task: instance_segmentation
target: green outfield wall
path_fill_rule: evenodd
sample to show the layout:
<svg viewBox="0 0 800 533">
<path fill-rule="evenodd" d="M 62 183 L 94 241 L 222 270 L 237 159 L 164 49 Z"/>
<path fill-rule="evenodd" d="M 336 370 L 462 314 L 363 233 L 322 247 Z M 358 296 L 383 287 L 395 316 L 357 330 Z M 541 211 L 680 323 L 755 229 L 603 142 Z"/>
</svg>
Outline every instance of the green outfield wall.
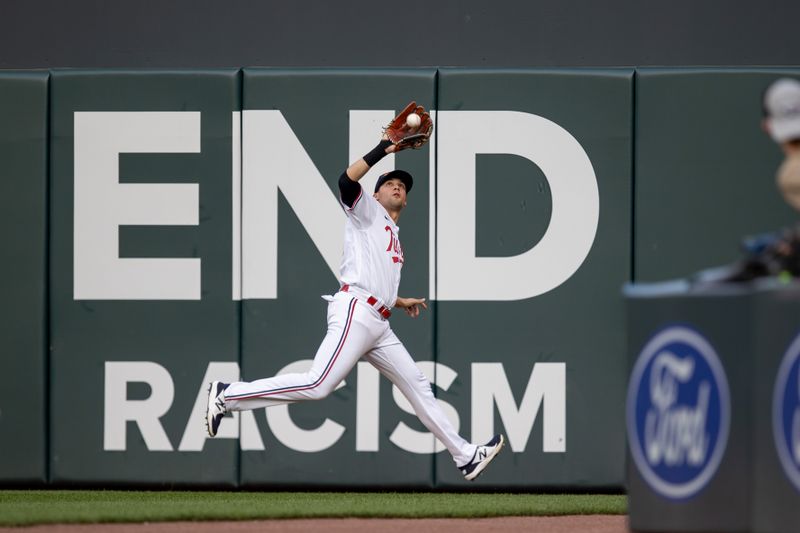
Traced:
<svg viewBox="0 0 800 533">
<path fill-rule="evenodd" d="M 615 486 L 624 463 L 624 433 L 621 414 L 625 376 L 622 361 L 611 355 L 624 352 L 624 334 L 615 326 L 624 315 L 618 294 L 621 281 L 630 276 L 631 119 L 632 70 L 519 72 L 443 69 L 439 75 L 439 107 L 437 197 L 437 363 L 453 369 L 459 377 L 452 387 L 440 394 L 461 413 L 463 432 L 477 441 L 488 440 L 496 430 L 506 433 L 511 459 L 499 463 L 503 485 L 518 487 L 579 485 Z M 438 461 L 436 475 L 440 485 L 455 489 L 465 485 L 450 461 Z M 475 150 L 474 186 L 466 162 L 458 155 L 466 146 Z M 459 190 L 475 188 L 474 206 L 461 200 Z M 484 139 L 468 128 L 484 125 L 492 132 Z M 488 476 L 480 482 L 491 485 L 500 479 Z M 474 242 L 474 258 L 466 252 Z M 544 402 L 532 411 L 540 396 Z"/>
<path fill-rule="evenodd" d="M 381 127 L 395 115 L 396 102 L 413 99 L 427 109 L 436 108 L 436 69 L 305 71 L 277 69 L 244 69 L 243 80 L 242 133 L 242 372 L 247 380 L 273 375 L 292 364 L 309 365 L 325 334 L 327 303 L 319 296 L 336 293 L 345 217 L 338 200 L 338 178 L 350 162 L 370 150 L 379 140 Z M 391 384 L 367 363 L 361 362 L 330 397 L 322 401 L 258 410 L 255 416 L 261 441 L 241 453 L 240 481 L 243 486 L 382 486 L 388 478 L 397 487 L 431 487 L 434 466 L 433 439 L 428 437 L 425 451 L 409 451 L 418 441 L 393 443 L 393 430 L 401 424 L 420 425 L 394 403 Z M 404 255 L 403 281 L 405 293 L 427 295 L 431 260 L 429 237 L 433 160 L 428 149 L 386 157 L 361 182 L 366 191 L 371 191 L 379 174 L 396 167 L 407 169 L 416 179 L 402 226 Z M 395 330 L 418 360 L 434 362 L 434 313 L 415 321 L 396 315 L 392 319 Z M 267 264 L 252 260 L 272 238 L 278 243 Z"/>
<path fill-rule="evenodd" d="M 0 71 L 0 236 L 2 260 L 2 274 L 0 278 L 0 292 L 3 296 L 3 317 L 0 321 L 0 370 L 6 383 L 0 392 L 0 439 L 3 443 L 0 458 L 0 477 L 4 482 L 43 483 L 48 480 L 46 459 L 48 451 L 47 367 L 48 313 L 47 305 L 48 283 L 46 263 L 48 242 L 48 73 L 44 72 Z"/>
<path fill-rule="evenodd" d="M 235 442 L 221 439 L 204 447 L 203 402 L 207 369 L 216 367 L 229 376 L 239 360 L 239 302 L 232 297 L 233 167 L 234 112 L 241 108 L 238 70 L 179 72 L 53 71 L 51 83 L 50 230 L 50 480 L 57 483 L 208 483 L 233 487 L 237 482 L 238 449 Z"/>
<path fill-rule="evenodd" d="M 737 258 L 740 236 L 777 228 L 796 219 L 773 186 L 780 151 L 759 129 L 761 90 L 774 78 L 800 71 L 707 69 L 244 69 L 205 70 L 64 70 L 0 73 L 0 232 L 3 238 L 0 278 L 6 298 L 0 322 L 0 362 L 9 383 L 0 390 L 0 483 L 119 486 L 314 487 L 405 488 L 622 489 L 625 481 L 625 394 L 629 371 L 625 309 L 620 289 L 626 282 L 676 277 Z M 306 367 L 325 333 L 326 302 L 319 296 L 337 292 L 344 222 L 335 183 L 346 166 L 373 147 L 386 123 L 411 99 L 431 110 L 437 128 L 427 147 L 386 157 L 361 182 L 369 192 L 381 172 L 400 167 L 414 174 L 415 184 L 401 222 L 405 261 L 400 294 L 429 298 L 431 308 L 416 321 L 396 312 L 391 325 L 429 378 L 437 397 L 463 436 L 477 442 L 503 431 L 509 446 L 476 483 L 468 484 L 392 385 L 367 363 L 361 361 L 328 399 L 246 412 L 223 420 L 218 438 L 206 439 L 203 414 L 207 381 L 253 380 Z"/>
</svg>

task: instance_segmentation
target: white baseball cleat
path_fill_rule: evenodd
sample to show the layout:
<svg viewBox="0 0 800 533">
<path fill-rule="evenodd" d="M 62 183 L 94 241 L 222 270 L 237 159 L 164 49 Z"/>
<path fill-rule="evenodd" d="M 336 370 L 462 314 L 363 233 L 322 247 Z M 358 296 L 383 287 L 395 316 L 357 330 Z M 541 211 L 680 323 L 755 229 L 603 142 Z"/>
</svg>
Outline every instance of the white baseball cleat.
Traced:
<svg viewBox="0 0 800 533">
<path fill-rule="evenodd" d="M 219 381 L 215 381 L 210 384 L 207 404 L 206 419 L 207 431 L 212 438 L 216 435 L 222 419 L 227 412 L 223 392 L 229 385 Z"/>
<path fill-rule="evenodd" d="M 499 434 L 493 437 L 486 445 L 478 446 L 474 455 L 470 462 L 463 466 L 458 467 L 466 479 L 471 481 L 478 477 L 489 464 L 492 460 L 501 450 L 504 445 L 505 441 L 504 437 Z"/>
</svg>

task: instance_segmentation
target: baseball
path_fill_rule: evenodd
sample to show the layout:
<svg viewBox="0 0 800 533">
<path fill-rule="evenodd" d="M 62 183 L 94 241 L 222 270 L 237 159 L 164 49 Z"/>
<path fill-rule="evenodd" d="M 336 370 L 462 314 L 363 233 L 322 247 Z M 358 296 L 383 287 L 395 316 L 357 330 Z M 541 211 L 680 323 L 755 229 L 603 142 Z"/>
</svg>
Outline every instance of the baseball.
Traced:
<svg viewBox="0 0 800 533">
<path fill-rule="evenodd" d="M 419 126 L 421 122 L 421 119 L 419 115 L 415 113 L 410 113 L 407 118 L 406 123 L 409 127 L 414 128 Z"/>
</svg>

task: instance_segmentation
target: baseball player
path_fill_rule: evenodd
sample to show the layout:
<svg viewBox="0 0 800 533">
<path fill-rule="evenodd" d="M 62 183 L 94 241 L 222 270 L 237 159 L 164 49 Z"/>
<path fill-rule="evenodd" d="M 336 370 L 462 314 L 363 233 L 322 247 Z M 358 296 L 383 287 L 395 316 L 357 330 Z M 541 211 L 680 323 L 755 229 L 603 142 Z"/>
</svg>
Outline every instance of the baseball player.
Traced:
<svg viewBox="0 0 800 533">
<path fill-rule="evenodd" d="M 430 384 L 391 328 L 389 320 L 392 308 L 401 308 L 414 319 L 428 306 L 424 298 L 404 298 L 397 295 L 404 260 L 397 223 L 413 184 L 412 175 L 397 169 L 379 177 L 372 196 L 366 195 L 359 182 L 369 169 L 388 154 L 410 147 L 417 148 L 423 145 L 433 129 L 429 114 L 412 102 L 389 126 L 380 143 L 366 155 L 349 166 L 339 179 L 340 200 L 346 215 L 344 248 L 340 270 L 342 285 L 334 295 L 322 297 L 328 301 L 328 329 L 308 372 L 282 375 L 250 382 L 225 383 L 213 381 L 209 390 L 206 421 L 209 434 L 215 436 L 222 418 L 227 412 L 248 410 L 305 400 L 316 400 L 328 396 L 361 358 L 371 363 L 403 393 L 424 425 L 446 446 L 457 466 L 468 481 L 477 478 L 504 446 L 504 437 L 498 434 L 483 446 L 469 443 L 458 434 L 438 404 Z M 401 139 L 395 142 L 390 137 L 397 134 L 392 125 L 399 125 Z M 421 120 L 406 118 L 412 113 L 420 115 Z"/>
</svg>

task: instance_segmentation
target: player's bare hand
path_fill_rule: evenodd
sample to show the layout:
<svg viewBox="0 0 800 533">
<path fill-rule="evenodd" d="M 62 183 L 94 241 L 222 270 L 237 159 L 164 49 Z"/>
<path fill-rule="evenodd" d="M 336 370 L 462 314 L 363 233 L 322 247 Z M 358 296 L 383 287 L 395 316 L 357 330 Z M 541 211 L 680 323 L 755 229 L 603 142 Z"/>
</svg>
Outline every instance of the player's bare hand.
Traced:
<svg viewBox="0 0 800 533">
<path fill-rule="evenodd" d="M 421 308 L 427 310 L 426 298 L 404 298 L 398 297 L 395 303 L 395 307 L 402 308 L 410 317 L 415 318 L 419 316 Z"/>
</svg>

